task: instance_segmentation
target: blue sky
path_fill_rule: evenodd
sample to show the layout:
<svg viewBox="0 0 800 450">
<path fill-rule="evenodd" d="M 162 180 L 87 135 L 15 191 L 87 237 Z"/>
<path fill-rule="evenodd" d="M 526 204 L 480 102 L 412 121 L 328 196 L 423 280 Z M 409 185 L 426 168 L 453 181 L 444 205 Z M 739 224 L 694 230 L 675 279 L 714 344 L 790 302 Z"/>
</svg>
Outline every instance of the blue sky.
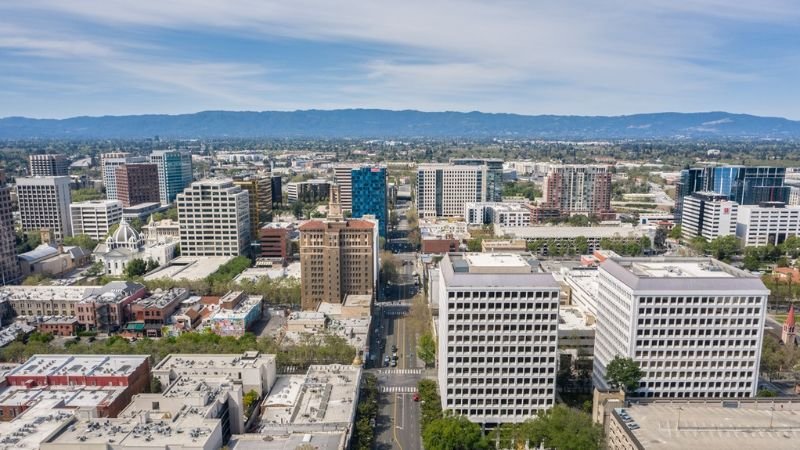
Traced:
<svg viewBox="0 0 800 450">
<path fill-rule="evenodd" d="M 368 107 L 372 108 L 504 112 L 536 114 L 613 115 L 663 111 L 701 111 L 720 110 L 800 119 L 800 10 L 794 0 L 648 0 L 492 1 L 408 0 L 404 1 L 228 0 L 29 0 L 0 2 L 0 116 L 61 117 L 82 115 L 184 113 L 215 109 L 236 110 L 282 110 Z"/>
</svg>

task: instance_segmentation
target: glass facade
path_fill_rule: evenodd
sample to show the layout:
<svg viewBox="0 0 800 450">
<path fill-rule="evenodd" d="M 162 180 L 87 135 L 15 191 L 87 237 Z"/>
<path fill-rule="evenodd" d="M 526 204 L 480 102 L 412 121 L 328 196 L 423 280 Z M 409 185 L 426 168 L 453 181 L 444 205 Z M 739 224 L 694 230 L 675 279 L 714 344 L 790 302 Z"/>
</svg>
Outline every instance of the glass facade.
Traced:
<svg viewBox="0 0 800 450">
<path fill-rule="evenodd" d="M 784 186 L 785 168 L 773 167 L 759 167 L 728 166 L 711 168 L 712 190 L 726 196 L 730 199 L 742 205 L 756 205 L 763 202 L 788 202 L 790 190 L 789 186 Z"/>
<path fill-rule="evenodd" d="M 373 215 L 378 219 L 379 235 L 385 239 L 388 231 L 388 217 L 386 175 L 386 168 L 380 167 L 363 167 L 352 169 L 352 216 L 355 218 L 360 218 L 366 215 Z"/>
</svg>

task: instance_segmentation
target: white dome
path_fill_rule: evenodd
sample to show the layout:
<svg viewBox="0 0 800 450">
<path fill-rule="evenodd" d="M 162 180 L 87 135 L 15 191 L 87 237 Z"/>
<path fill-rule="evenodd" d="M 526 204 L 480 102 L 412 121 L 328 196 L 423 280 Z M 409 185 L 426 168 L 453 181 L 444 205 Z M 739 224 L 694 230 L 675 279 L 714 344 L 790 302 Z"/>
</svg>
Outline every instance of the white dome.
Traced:
<svg viewBox="0 0 800 450">
<path fill-rule="evenodd" d="M 114 246 L 127 246 L 131 244 L 137 245 L 141 239 L 139 235 L 128 223 L 123 217 L 118 228 L 113 234 L 111 241 Z"/>
</svg>

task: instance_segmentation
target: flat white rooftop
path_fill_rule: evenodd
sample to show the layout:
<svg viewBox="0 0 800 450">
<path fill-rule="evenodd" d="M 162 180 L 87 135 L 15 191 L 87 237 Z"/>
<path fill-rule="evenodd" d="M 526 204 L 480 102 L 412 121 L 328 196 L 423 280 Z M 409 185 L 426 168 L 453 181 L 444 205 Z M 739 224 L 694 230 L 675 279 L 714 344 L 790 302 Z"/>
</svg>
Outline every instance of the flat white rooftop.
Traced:
<svg viewBox="0 0 800 450">
<path fill-rule="evenodd" d="M 640 428 L 628 431 L 647 449 L 673 449 L 678 450 L 693 448 L 709 450 L 736 449 L 758 450 L 797 449 L 800 441 L 800 402 L 787 400 L 774 402 L 764 399 L 757 401 L 736 401 L 726 402 L 727 408 L 720 401 L 691 403 L 693 402 L 656 403 L 633 405 L 624 409 L 627 413 Z"/>
<path fill-rule="evenodd" d="M 706 277 L 725 278 L 734 278 L 733 274 L 725 272 L 718 266 L 709 263 L 705 261 L 691 261 L 683 262 L 679 261 L 661 262 L 642 261 L 631 264 L 630 269 L 634 274 L 640 276 L 664 278 L 702 278 Z"/>
<path fill-rule="evenodd" d="M 170 354 L 159 363 L 153 370 L 156 371 L 171 369 L 193 369 L 216 368 L 221 369 L 244 368 L 255 368 L 275 359 L 275 355 L 261 354 L 256 351 L 249 351 L 242 355 L 228 354 Z"/>
<path fill-rule="evenodd" d="M 33 450 L 39 448 L 42 441 L 69 421 L 74 420 L 73 410 L 57 408 L 61 403 L 62 399 L 48 399 L 40 402 L 17 417 L 12 421 L 0 421 L 0 448 L 7 449 Z"/>
<path fill-rule="evenodd" d="M 171 261 L 169 265 L 162 269 L 145 276 L 145 280 L 151 281 L 165 278 L 195 280 L 199 280 L 204 279 L 217 270 L 222 265 L 233 259 L 231 256 L 203 256 L 197 257 L 181 256 Z"/>
<path fill-rule="evenodd" d="M 469 253 L 464 255 L 464 259 L 469 266 L 469 273 L 481 273 L 488 268 L 502 268 L 506 272 L 521 272 L 526 273 L 531 271 L 531 266 L 527 261 L 518 254 L 504 253 Z"/>
<path fill-rule="evenodd" d="M 96 356 L 86 355 L 77 356 L 67 355 L 34 355 L 20 366 L 9 372 L 7 376 L 44 376 L 55 375 L 106 376 L 129 376 L 140 366 L 145 363 L 146 356 L 101 355 Z"/>
</svg>

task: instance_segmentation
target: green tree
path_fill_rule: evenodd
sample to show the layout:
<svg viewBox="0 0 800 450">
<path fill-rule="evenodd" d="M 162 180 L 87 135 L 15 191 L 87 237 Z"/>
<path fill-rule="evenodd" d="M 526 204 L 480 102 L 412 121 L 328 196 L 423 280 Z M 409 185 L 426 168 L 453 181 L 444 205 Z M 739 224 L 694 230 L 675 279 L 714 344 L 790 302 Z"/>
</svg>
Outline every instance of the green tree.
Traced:
<svg viewBox="0 0 800 450">
<path fill-rule="evenodd" d="M 668 236 L 673 239 L 680 240 L 682 236 L 682 228 L 680 224 L 678 224 L 673 227 L 669 232 Z"/>
<path fill-rule="evenodd" d="M 423 333 L 419 338 L 417 348 L 417 352 L 419 357 L 425 362 L 426 366 L 433 366 L 435 362 L 436 348 L 436 344 L 431 333 Z"/>
<path fill-rule="evenodd" d="M 64 246 L 76 246 L 80 247 L 85 250 L 90 252 L 94 250 L 97 245 L 97 241 L 96 241 L 86 234 L 79 234 L 77 235 L 64 237 L 63 242 Z"/>
<path fill-rule="evenodd" d="M 162 385 L 160 380 L 157 376 L 152 376 L 150 384 L 150 393 L 160 393 L 162 389 Z"/>
<path fill-rule="evenodd" d="M 588 216 L 582 215 L 575 215 L 570 217 L 567 221 L 569 225 L 574 226 L 585 227 L 590 226 L 591 222 Z"/>
<path fill-rule="evenodd" d="M 95 277 L 104 274 L 105 270 L 105 267 L 102 261 L 96 261 L 86 270 L 86 275 L 90 277 Z"/>
<path fill-rule="evenodd" d="M 399 277 L 399 259 L 395 255 L 388 251 L 382 251 L 380 259 L 381 263 L 381 279 L 385 281 L 394 283 L 398 281 Z"/>
<path fill-rule="evenodd" d="M 159 263 L 155 260 L 153 258 L 149 258 L 146 265 L 146 273 L 154 270 L 158 268 L 159 267 Z"/>
<path fill-rule="evenodd" d="M 129 278 L 138 277 L 144 275 L 146 272 L 146 264 L 144 260 L 138 258 L 130 261 L 126 264 L 124 271 L 125 276 Z"/>
<path fill-rule="evenodd" d="M 525 432 L 521 433 L 526 437 L 531 448 L 549 448 L 563 450 L 597 450 L 603 447 L 603 432 L 601 427 L 593 423 L 590 415 L 563 405 L 557 405 L 547 411 L 541 411 L 536 419 L 527 421 L 521 426 Z"/>
<path fill-rule="evenodd" d="M 94 200 L 99 200 L 103 198 L 103 194 L 98 190 L 91 188 L 84 188 L 71 191 L 71 201 L 76 202 L 80 202 Z"/>
<path fill-rule="evenodd" d="M 703 254 L 707 253 L 708 243 L 704 237 L 700 236 L 695 236 L 690 241 L 689 245 L 695 252 L 699 254 Z"/>
<path fill-rule="evenodd" d="M 482 242 L 483 238 L 479 237 L 477 238 L 471 239 L 467 241 L 467 248 L 469 252 L 480 252 L 482 249 Z"/>
<path fill-rule="evenodd" d="M 606 367 L 606 381 L 615 387 L 619 387 L 623 389 L 627 392 L 632 392 L 636 390 L 643 375 L 638 363 L 632 359 L 617 355 Z"/>
<path fill-rule="evenodd" d="M 760 260 L 757 255 L 752 252 L 748 252 L 743 259 L 743 266 L 746 270 L 753 271 L 757 271 L 761 266 Z"/>
<path fill-rule="evenodd" d="M 583 236 L 579 236 L 575 238 L 574 248 L 575 246 L 575 252 L 579 255 L 584 255 L 588 253 L 589 246 L 587 238 Z"/>
<path fill-rule="evenodd" d="M 739 252 L 739 243 L 736 237 L 732 235 L 725 236 L 719 237 L 713 240 L 707 245 L 706 250 L 708 252 L 714 257 L 721 260 L 728 260 L 733 256 Z"/>
<path fill-rule="evenodd" d="M 656 229 L 654 237 L 653 244 L 656 249 L 664 249 L 666 245 L 667 233 L 666 229 L 664 227 L 660 227 Z"/>
<path fill-rule="evenodd" d="M 488 449 L 489 445 L 482 433 L 479 425 L 471 422 L 464 416 L 448 414 L 441 418 L 435 420 L 426 426 L 422 434 L 424 447 L 429 450 L 473 450 Z"/>
<path fill-rule="evenodd" d="M 38 273 L 39 274 L 34 274 L 30 275 L 23 280 L 22 285 L 31 286 L 45 284 L 51 280 L 50 278 L 42 274 Z"/>
<path fill-rule="evenodd" d="M 250 391 L 243 395 L 243 403 L 245 411 L 249 411 L 252 404 L 257 401 L 259 397 L 258 393 L 254 390 L 250 390 Z"/>
</svg>

